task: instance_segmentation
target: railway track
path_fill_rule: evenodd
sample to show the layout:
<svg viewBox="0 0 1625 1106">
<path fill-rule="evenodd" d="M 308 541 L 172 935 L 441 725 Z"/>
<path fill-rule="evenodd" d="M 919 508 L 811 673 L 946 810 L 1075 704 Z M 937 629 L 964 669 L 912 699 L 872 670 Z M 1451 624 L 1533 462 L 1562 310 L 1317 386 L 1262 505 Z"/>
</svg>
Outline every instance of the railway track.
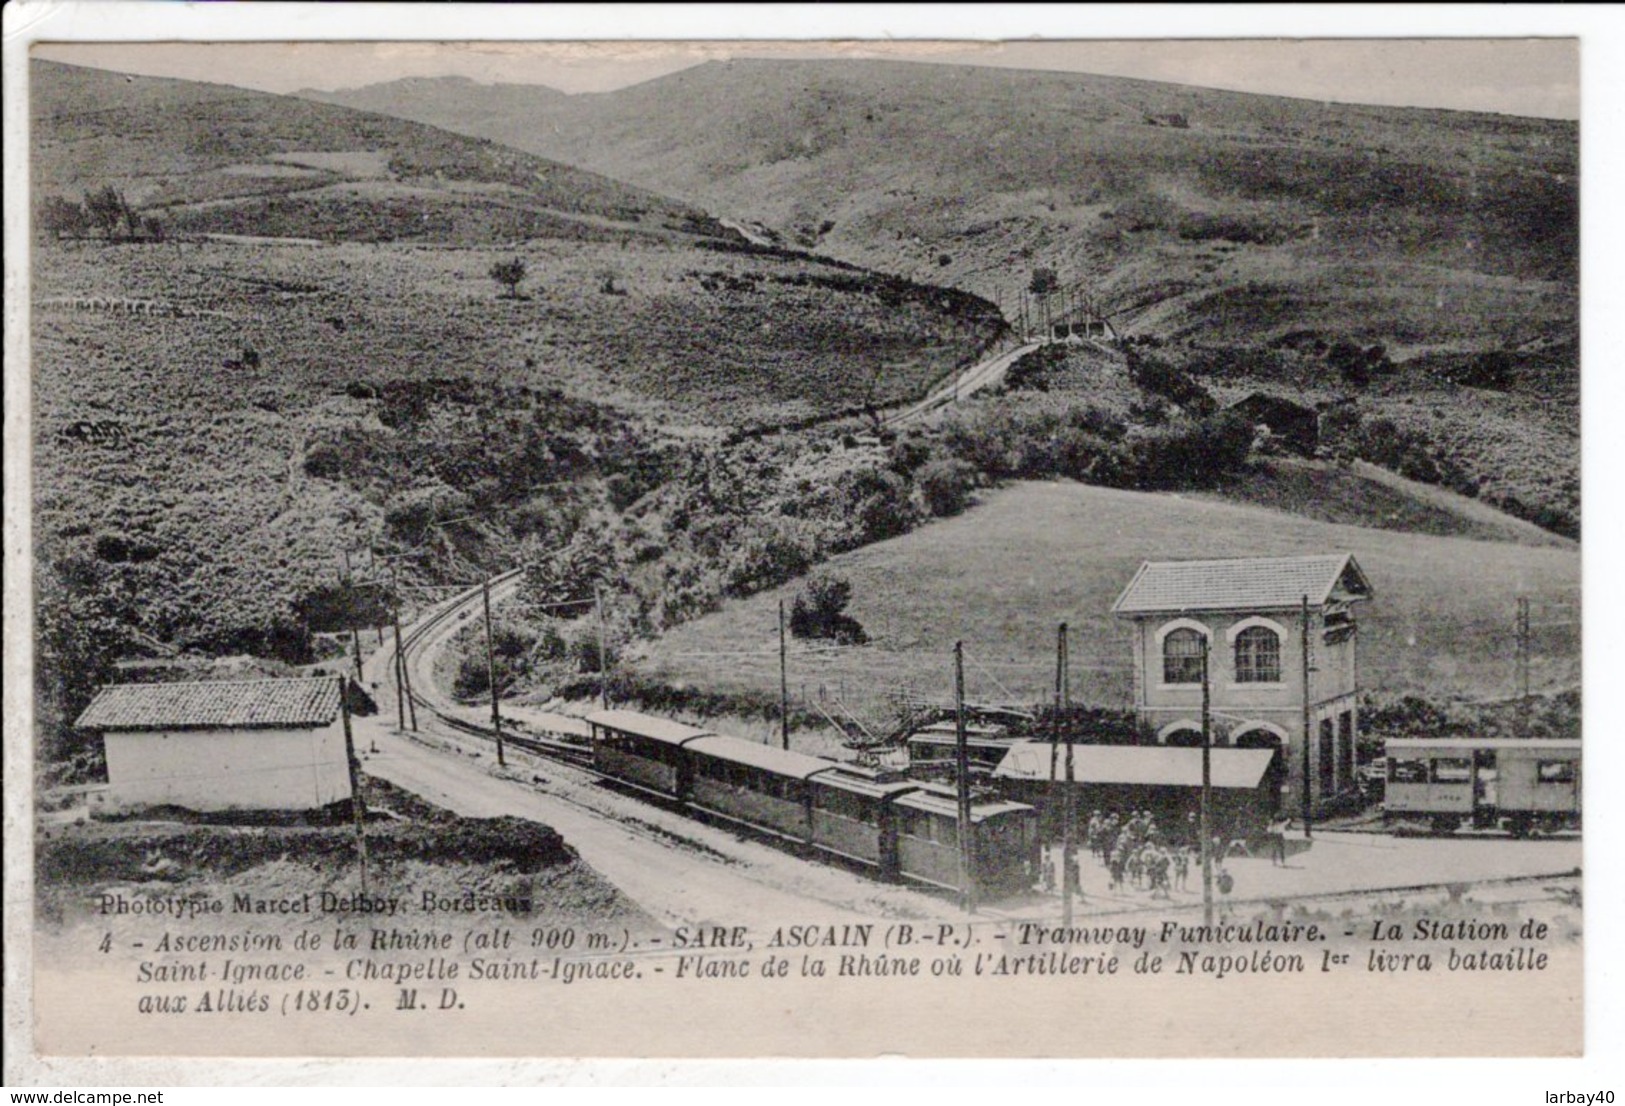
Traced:
<svg viewBox="0 0 1625 1106">
<path fill-rule="evenodd" d="M 402 640 L 403 659 L 409 670 L 418 672 L 410 680 L 410 698 L 415 710 L 428 714 L 444 726 L 459 733 L 496 743 L 496 727 L 471 720 L 461 708 L 441 697 L 432 679 L 421 678 L 429 672 L 421 663 L 428 646 L 441 644 L 450 627 L 464 621 L 483 604 L 484 588 L 472 588 L 449 599 L 411 627 Z M 503 725 L 502 740 L 516 748 L 591 771 L 591 750 L 563 738 L 528 733 L 513 723 Z M 516 590 L 524 569 L 519 567 L 493 577 L 489 584 L 494 602 L 506 598 Z M 392 645 L 372 657 L 373 677 L 387 682 L 394 655 Z"/>
</svg>

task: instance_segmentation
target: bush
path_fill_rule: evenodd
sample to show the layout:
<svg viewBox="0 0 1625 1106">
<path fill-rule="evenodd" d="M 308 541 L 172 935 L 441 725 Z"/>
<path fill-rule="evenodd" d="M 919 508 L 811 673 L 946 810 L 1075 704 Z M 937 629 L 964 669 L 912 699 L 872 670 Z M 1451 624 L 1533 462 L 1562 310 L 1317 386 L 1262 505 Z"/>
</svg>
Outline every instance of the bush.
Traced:
<svg viewBox="0 0 1625 1106">
<path fill-rule="evenodd" d="M 867 636 L 859 623 L 844 612 L 851 598 L 851 583 L 844 578 L 827 574 L 819 574 L 810 579 L 793 601 L 789 621 L 790 632 L 794 637 L 833 640 L 840 644 L 861 644 L 867 641 Z"/>
<path fill-rule="evenodd" d="M 489 271 L 490 277 L 506 289 L 506 298 L 518 298 L 518 285 L 524 280 L 527 273 L 527 266 L 522 258 L 515 257 L 493 263 Z"/>
<path fill-rule="evenodd" d="M 1010 365 L 1004 379 L 1004 388 L 1008 391 L 1030 390 L 1035 391 L 1048 391 L 1050 373 L 1065 366 L 1066 354 L 1063 347 L 1056 345 L 1044 345 L 1035 350 L 1023 355 Z"/>
<path fill-rule="evenodd" d="M 1146 354 L 1130 347 L 1125 352 L 1130 378 L 1134 384 L 1149 393 L 1160 396 L 1177 405 L 1191 415 L 1202 416 L 1211 414 L 1217 410 L 1217 404 L 1211 394 L 1189 374 L 1158 357 Z"/>
<path fill-rule="evenodd" d="M 920 469 L 916 477 L 916 482 L 929 512 L 936 517 L 947 517 L 959 514 L 968 506 L 976 475 L 975 469 L 965 461 L 954 458 L 946 458 L 929 462 Z"/>
<path fill-rule="evenodd" d="M 1167 489 L 1183 487 L 1212 487 L 1244 466 L 1249 458 L 1254 438 L 1253 427 L 1244 419 L 1228 412 L 1206 419 L 1150 432 L 1133 442 L 1133 470 L 1136 486 L 1145 489 Z"/>
</svg>

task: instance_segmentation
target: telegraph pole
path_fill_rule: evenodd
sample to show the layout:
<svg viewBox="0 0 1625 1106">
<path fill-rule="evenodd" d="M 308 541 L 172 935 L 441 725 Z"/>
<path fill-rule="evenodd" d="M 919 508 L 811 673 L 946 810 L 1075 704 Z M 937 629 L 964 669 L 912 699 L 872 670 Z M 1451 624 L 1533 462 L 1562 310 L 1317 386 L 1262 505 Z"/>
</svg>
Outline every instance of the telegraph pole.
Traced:
<svg viewBox="0 0 1625 1106">
<path fill-rule="evenodd" d="M 1310 676 L 1312 669 L 1310 645 L 1309 596 L 1303 595 L 1301 602 L 1302 699 L 1303 754 L 1301 767 L 1302 815 L 1306 840 L 1312 837 L 1312 820 L 1311 758 L 1314 736 L 1311 732 Z"/>
<path fill-rule="evenodd" d="M 1201 733 L 1202 744 L 1199 831 L 1201 835 L 1201 855 L 1203 890 L 1204 924 L 1210 927 L 1213 923 L 1213 849 L 1211 787 L 1211 758 L 1210 643 L 1205 634 L 1202 639 L 1202 688 Z"/>
<path fill-rule="evenodd" d="M 595 615 L 597 626 L 597 648 L 600 679 L 599 696 L 601 709 L 608 709 L 608 703 L 605 619 L 600 585 L 594 584 Z"/>
<path fill-rule="evenodd" d="M 492 718 L 495 735 L 498 765 L 506 768 L 502 731 L 502 725 L 499 707 L 499 699 L 494 660 L 494 651 L 490 607 L 490 598 L 489 579 L 482 582 L 488 677 L 488 684 L 490 693 Z"/>
<path fill-rule="evenodd" d="M 402 731 L 406 729 L 404 674 L 404 660 L 402 652 L 399 624 L 398 607 L 394 611 L 395 647 L 392 667 L 396 691 L 397 703 L 398 730 Z"/>
<path fill-rule="evenodd" d="M 971 818 L 970 780 L 964 695 L 963 643 L 957 641 L 954 648 L 956 728 L 956 755 L 958 780 L 957 797 L 959 832 L 959 860 L 963 906 L 967 913 L 976 913 L 976 901 L 974 857 L 974 829 Z"/>
<path fill-rule="evenodd" d="M 781 597 L 778 607 L 780 687 L 781 725 L 781 749 L 789 750 L 789 702 L 787 672 L 787 651 L 785 605 Z"/>
<path fill-rule="evenodd" d="M 1075 852 L 1074 755 L 1073 744 L 1069 735 L 1065 751 L 1065 780 L 1066 800 L 1063 806 L 1062 875 L 1063 924 L 1070 928 L 1072 921 L 1073 894 L 1077 889 L 1074 885 Z M 1058 641 L 1060 704 L 1063 717 L 1069 704 L 1067 624 L 1063 623 L 1059 626 Z"/>
<path fill-rule="evenodd" d="M 1518 596 L 1517 601 L 1516 630 L 1517 656 L 1517 675 L 1519 684 L 1518 735 L 1520 739 L 1527 739 L 1529 735 L 1531 706 L 1530 697 L 1530 654 L 1531 650 L 1530 631 L 1530 599 L 1526 596 Z"/>
<path fill-rule="evenodd" d="M 344 569 L 342 581 L 345 591 L 346 622 L 351 636 L 353 666 L 357 682 L 361 680 L 363 675 L 360 644 L 355 612 L 355 594 L 349 549 L 343 550 Z"/>
<path fill-rule="evenodd" d="M 362 895 L 367 893 L 367 876 L 368 862 L 365 835 L 365 807 L 360 778 L 360 768 L 354 745 L 347 690 L 347 678 L 341 675 L 337 677 L 349 780 L 351 788 L 351 807 L 355 825 Z"/>
<path fill-rule="evenodd" d="M 409 672 L 402 642 L 399 606 L 398 597 L 392 608 L 396 661 L 398 708 L 410 712 L 410 725 L 414 733 L 418 729 L 409 676 Z M 402 728 L 405 728 L 406 722 L 404 716 L 401 721 Z"/>
<path fill-rule="evenodd" d="M 1060 748 L 1064 732 L 1061 707 L 1064 660 L 1061 650 L 1061 644 L 1058 636 L 1057 646 L 1054 703 L 1054 716 L 1052 728 L 1052 742 L 1049 777 L 1049 802 L 1052 820 L 1058 817 L 1064 819 L 1063 807 L 1072 801 L 1071 796 L 1062 794 L 1058 773 Z M 1056 824 L 1051 820 L 1046 832 L 1053 832 Z M 1063 899 L 1065 895 L 1065 875 L 1063 870 L 1062 883 Z M 1069 904 L 1062 908 L 1069 909 Z"/>
</svg>

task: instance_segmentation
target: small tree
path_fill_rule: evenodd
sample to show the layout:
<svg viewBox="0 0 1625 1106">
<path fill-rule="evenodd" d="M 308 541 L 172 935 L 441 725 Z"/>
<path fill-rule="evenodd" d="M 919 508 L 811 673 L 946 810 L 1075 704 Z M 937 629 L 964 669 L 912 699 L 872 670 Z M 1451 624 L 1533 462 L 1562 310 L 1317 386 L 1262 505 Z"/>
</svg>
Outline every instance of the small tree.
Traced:
<svg viewBox="0 0 1625 1106">
<path fill-rule="evenodd" d="M 1057 272 L 1053 268 L 1045 266 L 1038 266 L 1033 269 L 1028 291 L 1033 295 L 1044 296 L 1057 292 L 1061 288 Z"/>
<path fill-rule="evenodd" d="M 494 263 L 489 271 L 491 278 L 506 288 L 506 298 L 518 299 L 518 286 L 527 276 L 527 266 L 522 258 L 514 257 Z"/>
<path fill-rule="evenodd" d="M 53 234 L 57 239 L 83 237 L 91 227 L 90 215 L 82 205 L 59 195 L 45 197 L 40 213 L 40 226 L 43 231 Z"/>
<path fill-rule="evenodd" d="M 958 514 L 968 506 L 977 471 L 968 463 L 955 457 L 928 462 L 917 474 L 917 484 L 931 514 L 938 517 L 946 517 Z"/>
<path fill-rule="evenodd" d="M 793 601 L 789 623 L 792 635 L 801 638 L 833 639 L 840 644 L 861 644 L 868 640 L 860 624 L 845 612 L 852 590 L 850 582 L 842 577 L 821 573 L 809 580 Z"/>
<path fill-rule="evenodd" d="M 121 226 L 132 226 L 133 213 L 121 192 L 111 185 L 87 193 L 84 203 L 90 217 L 108 239 L 115 238 Z"/>
</svg>

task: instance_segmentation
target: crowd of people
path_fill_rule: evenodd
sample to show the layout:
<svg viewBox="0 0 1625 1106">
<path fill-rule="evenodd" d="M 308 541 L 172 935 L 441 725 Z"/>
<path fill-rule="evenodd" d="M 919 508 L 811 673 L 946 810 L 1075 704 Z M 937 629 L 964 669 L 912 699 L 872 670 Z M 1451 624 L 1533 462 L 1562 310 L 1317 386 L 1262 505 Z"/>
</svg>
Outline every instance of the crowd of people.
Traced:
<svg viewBox="0 0 1625 1106">
<path fill-rule="evenodd" d="M 1150 890 L 1153 897 L 1168 898 L 1173 890 L 1187 890 L 1194 852 L 1195 830 L 1194 820 L 1177 839 L 1164 830 L 1150 811 L 1141 810 L 1125 816 L 1112 812 L 1092 814 L 1086 825 L 1085 845 L 1107 868 L 1112 891 L 1130 887 Z"/>
<path fill-rule="evenodd" d="M 1152 898 L 1170 898 L 1174 891 L 1189 891 L 1193 868 L 1200 868 L 1199 826 L 1196 812 L 1189 812 L 1184 824 L 1165 828 L 1151 811 L 1139 810 L 1126 814 L 1115 811 L 1094 811 L 1085 824 L 1083 845 L 1106 869 L 1111 891 L 1137 890 L 1149 891 Z M 1042 871 L 1045 892 L 1056 893 L 1057 868 L 1049 846 L 1045 847 Z M 1221 889 L 1229 882 L 1223 869 L 1224 849 L 1221 838 L 1214 838 L 1214 853 Z M 1072 888 L 1081 889 L 1081 876 L 1073 856 Z M 1275 825 L 1270 826 L 1272 839 L 1277 835 Z M 1279 847 L 1274 855 L 1282 856 Z"/>
</svg>

